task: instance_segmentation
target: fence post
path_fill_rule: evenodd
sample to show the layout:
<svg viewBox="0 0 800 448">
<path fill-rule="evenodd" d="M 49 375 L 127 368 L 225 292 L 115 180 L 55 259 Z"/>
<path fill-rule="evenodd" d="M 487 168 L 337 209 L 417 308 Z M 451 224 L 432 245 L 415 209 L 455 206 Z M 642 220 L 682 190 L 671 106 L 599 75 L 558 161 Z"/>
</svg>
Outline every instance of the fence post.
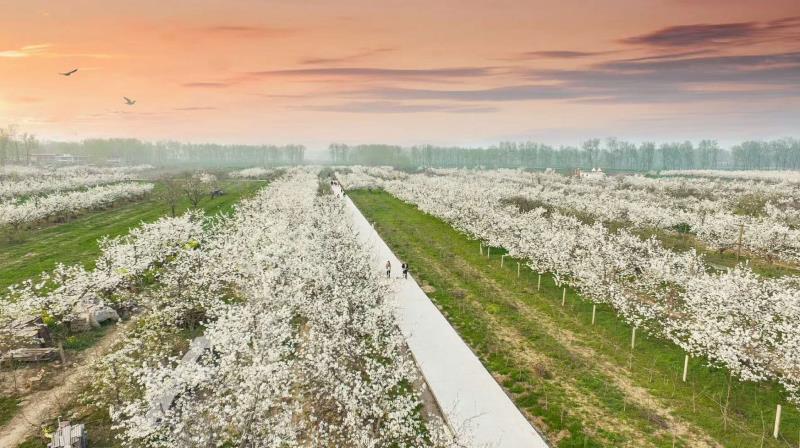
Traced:
<svg viewBox="0 0 800 448">
<path fill-rule="evenodd" d="M 517 267 L 518 267 L 517 272 L 517 276 L 519 279 L 520 275 L 520 268 L 521 266 L 519 262 L 517 262 Z"/>
<path fill-rule="evenodd" d="M 777 405 L 775 420 L 774 426 L 773 437 L 777 439 L 779 434 L 781 415 L 781 411 L 782 409 L 780 404 Z"/>
<path fill-rule="evenodd" d="M 541 281 L 541 274 L 538 274 L 537 289 L 537 291 L 540 291 Z"/>
<path fill-rule="evenodd" d="M 490 258 L 490 253 L 491 247 L 489 246 L 487 246 L 487 258 Z"/>
<path fill-rule="evenodd" d="M 685 355 L 684 365 L 682 379 L 683 382 L 686 382 L 687 378 L 688 366 L 689 358 L 689 354 Z"/>
<path fill-rule="evenodd" d="M 502 255 L 501 258 L 501 269 L 504 265 L 504 261 L 505 255 Z"/>
<path fill-rule="evenodd" d="M 593 325 L 595 324 L 596 310 L 596 304 L 593 304 L 592 317 L 591 321 L 591 325 Z"/>
<path fill-rule="evenodd" d="M 479 242 L 479 252 L 482 257 L 483 254 L 483 249 L 482 242 Z"/>
<path fill-rule="evenodd" d="M 565 304 L 565 299 L 566 291 L 566 287 L 564 287 L 562 291 L 562 308 Z"/>
<path fill-rule="evenodd" d="M 634 349 L 635 347 L 636 329 L 636 327 L 633 327 L 632 330 L 631 345 L 631 349 Z"/>
</svg>

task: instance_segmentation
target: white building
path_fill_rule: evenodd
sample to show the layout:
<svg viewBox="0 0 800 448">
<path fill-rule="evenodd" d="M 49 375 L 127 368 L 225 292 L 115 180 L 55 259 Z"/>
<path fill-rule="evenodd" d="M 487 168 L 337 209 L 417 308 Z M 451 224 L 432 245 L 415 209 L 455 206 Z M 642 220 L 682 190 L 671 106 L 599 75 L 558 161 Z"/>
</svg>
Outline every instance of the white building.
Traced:
<svg viewBox="0 0 800 448">
<path fill-rule="evenodd" d="M 576 176 L 580 178 L 587 179 L 601 179 L 605 177 L 605 173 L 603 172 L 602 168 L 592 168 L 591 171 L 582 171 L 579 169 L 576 170 Z"/>
</svg>

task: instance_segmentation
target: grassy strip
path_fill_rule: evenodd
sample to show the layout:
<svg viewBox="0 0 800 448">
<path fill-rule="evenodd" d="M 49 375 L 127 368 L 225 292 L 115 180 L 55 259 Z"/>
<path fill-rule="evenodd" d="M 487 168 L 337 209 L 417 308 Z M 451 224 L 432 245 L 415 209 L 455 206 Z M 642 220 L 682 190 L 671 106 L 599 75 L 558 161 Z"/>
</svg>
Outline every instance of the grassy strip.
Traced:
<svg viewBox="0 0 800 448">
<path fill-rule="evenodd" d="M 0 289 L 53 269 L 58 262 L 69 264 L 81 263 L 88 268 L 93 267 L 94 261 L 100 253 L 97 240 L 105 235 L 114 236 L 125 235 L 131 228 L 139 226 L 143 222 L 151 222 L 170 213 L 169 206 L 158 196 L 165 187 L 163 183 L 157 182 L 154 191 L 144 199 L 136 201 L 126 201 L 108 209 L 88 213 L 66 223 L 41 227 L 26 231 L 21 241 L 0 240 Z M 265 182 L 243 181 L 227 181 L 220 184 L 226 195 L 212 199 L 208 196 L 201 200 L 198 207 L 210 214 L 231 210 L 234 204 L 244 197 L 251 195 L 266 184 Z M 188 199 L 182 198 L 176 209 L 176 213 L 182 213 L 190 207 Z"/>
<path fill-rule="evenodd" d="M 10 397 L 2 396 L 0 399 L 0 426 L 1 426 L 8 422 L 15 414 L 19 406 L 19 399 L 14 397 Z"/>
<path fill-rule="evenodd" d="M 683 252 L 693 249 L 699 254 L 703 255 L 708 264 L 717 269 L 732 268 L 741 263 L 748 262 L 754 273 L 765 277 L 772 278 L 790 275 L 800 275 L 800 267 L 789 263 L 778 261 L 771 262 L 763 258 L 744 251 L 737 257 L 736 248 L 720 251 L 709 247 L 701 240 L 691 233 L 681 233 L 677 231 L 658 228 L 640 228 L 627 221 L 600 221 L 612 233 L 624 228 L 643 239 L 654 237 L 666 248 L 678 252 Z M 542 201 L 534 200 L 522 200 L 516 199 L 516 205 L 522 205 L 526 211 L 534 207 L 542 207 L 548 210 L 556 210 L 562 214 L 574 217 L 584 223 L 590 225 L 598 221 L 597 217 L 589 213 L 567 208 L 549 206 Z M 743 242 L 747 240 L 748 236 L 745 231 L 743 235 Z"/>
<path fill-rule="evenodd" d="M 498 257 L 502 252 L 496 247 L 490 260 L 478 253 L 478 243 L 455 231 L 451 226 L 383 192 L 351 191 L 351 197 L 400 258 L 410 263 L 416 277 L 436 289 L 430 296 L 526 415 L 548 434 L 556 446 L 699 446 L 699 442 L 710 437 L 726 447 L 776 447 L 797 446 L 800 417 L 795 406 L 787 406 L 782 390 L 773 383 L 743 383 L 731 378 L 726 370 L 708 367 L 703 359 L 691 359 L 687 383 L 681 381 L 684 354 L 677 346 L 639 332 L 635 350 L 630 349 L 631 328 L 619 319 L 608 306 L 598 306 L 595 326 L 591 326 L 592 305 L 568 289 L 566 307 L 561 307 L 562 292 L 547 275 L 542 276 L 542 289 L 537 291 L 538 275 L 524 268 L 517 279 L 516 260 L 506 257 L 502 269 Z M 775 404 L 784 404 L 780 438 L 776 440 L 771 436 Z M 689 424 L 690 431 L 680 431 L 670 417 L 677 416 L 677 424 Z M 636 399 L 638 389 L 649 400 Z M 614 425 L 604 425 L 603 419 L 611 419 Z"/>
<path fill-rule="evenodd" d="M 723 252 L 709 248 L 701 241 L 692 235 L 682 234 L 659 229 L 639 230 L 632 231 L 644 238 L 655 236 L 662 244 L 666 248 L 679 252 L 694 249 L 700 254 L 704 255 L 707 262 L 717 266 L 734 267 L 741 262 L 747 262 L 755 273 L 765 277 L 772 278 L 790 275 L 800 275 L 800 271 L 797 267 L 777 262 L 769 262 L 762 258 L 743 253 L 737 261 L 736 248 Z M 748 238 L 745 233 L 744 238 Z"/>
</svg>

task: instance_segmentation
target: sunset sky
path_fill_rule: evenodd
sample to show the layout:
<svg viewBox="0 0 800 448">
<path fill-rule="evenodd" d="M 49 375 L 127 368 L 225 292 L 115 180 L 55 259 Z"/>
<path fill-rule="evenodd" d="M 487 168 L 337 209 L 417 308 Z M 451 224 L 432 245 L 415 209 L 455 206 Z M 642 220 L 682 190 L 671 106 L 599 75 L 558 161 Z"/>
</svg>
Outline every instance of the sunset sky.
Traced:
<svg viewBox="0 0 800 448">
<path fill-rule="evenodd" d="M 327 0 L 233 1 L 0 0 L 0 126 L 13 124 L 44 139 L 76 140 L 91 137 L 129 137 L 227 143 L 300 143 L 317 150 L 331 142 L 482 145 L 505 140 L 532 140 L 555 144 L 579 144 L 584 138 L 615 136 L 635 141 L 714 138 L 726 145 L 746 139 L 800 136 L 800 0 L 790 0 L 436 1 Z M 134 106 L 125 106 L 123 95 L 138 100 Z M 80 70 L 69 78 L 58 74 L 75 68 Z"/>
</svg>

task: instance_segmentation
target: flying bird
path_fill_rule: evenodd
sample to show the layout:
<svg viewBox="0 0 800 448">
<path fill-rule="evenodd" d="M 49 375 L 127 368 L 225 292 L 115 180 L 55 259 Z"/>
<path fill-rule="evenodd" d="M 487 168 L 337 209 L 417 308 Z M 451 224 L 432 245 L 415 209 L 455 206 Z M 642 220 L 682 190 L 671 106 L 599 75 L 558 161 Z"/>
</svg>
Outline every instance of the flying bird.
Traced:
<svg viewBox="0 0 800 448">
<path fill-rule="evenodd" d="M 127 97 L 123 97 L 127 105 L 131 106 L 135 104 L 136 102 L 136 100 L 131 100 L 131 99 Z"/>
<path fill-rule="evenodd" d="M 61 73 L 59 73 L 60 75 L 65 76 L 69 76 L 73 74 L 79 70 L 76 68 L 67 72 Z"/>
</svg>

